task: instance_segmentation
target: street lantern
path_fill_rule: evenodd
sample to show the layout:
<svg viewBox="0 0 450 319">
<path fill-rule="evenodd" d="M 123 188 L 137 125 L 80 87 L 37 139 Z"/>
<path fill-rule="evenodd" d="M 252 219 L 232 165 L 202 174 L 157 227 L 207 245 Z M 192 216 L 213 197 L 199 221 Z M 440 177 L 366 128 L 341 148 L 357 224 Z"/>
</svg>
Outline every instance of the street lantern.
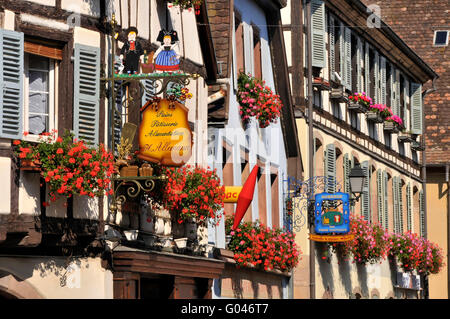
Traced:
<svg viewBox="0 0 450 319">
<path fill-rule="evenodd" d="M 360 196 L 363 191 L 363 187 L 365 182 L 366 175 L 364 173 L 363 169 L 358 165 L 355 166 L 355 167 L 351 169 L 351 171 L 349 175 L 350 188 L 351 192 L 352 193 L 357 196 L 354 200 L 358 201 Z"/>
</svg>

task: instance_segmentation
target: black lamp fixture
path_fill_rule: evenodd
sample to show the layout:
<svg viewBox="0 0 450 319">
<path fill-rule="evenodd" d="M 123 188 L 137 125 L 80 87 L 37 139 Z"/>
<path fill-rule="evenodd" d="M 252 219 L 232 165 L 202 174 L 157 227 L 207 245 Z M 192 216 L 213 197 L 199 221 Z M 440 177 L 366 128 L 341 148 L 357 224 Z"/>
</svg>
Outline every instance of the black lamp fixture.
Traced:
<svg viewBox="0 0 450 319">
<path fill-rule="evenodd" d="M 356 197 L 352 200 L 352 204 L 353 204 L 358 201 L 361 196 L 365 182 L 366 176 L 363 170 L 360 166 L 361 165 L 356 165 L 355 167 L 351 169 L 349 176 L 350 188 L 351 193 L 355 195 Z"/>
</svg>

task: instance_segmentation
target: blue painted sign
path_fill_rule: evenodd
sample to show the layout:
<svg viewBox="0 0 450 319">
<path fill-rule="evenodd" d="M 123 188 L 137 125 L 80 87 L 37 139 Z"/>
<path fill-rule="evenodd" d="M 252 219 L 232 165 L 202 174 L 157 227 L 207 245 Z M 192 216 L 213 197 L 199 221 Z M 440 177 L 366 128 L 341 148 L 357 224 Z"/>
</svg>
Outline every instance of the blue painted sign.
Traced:
<svg viewBox="0 0 450 319">
<path fill-rule="evenodd" d="M 315 195 L 315 207 L 314 211 L 315 223 L 315 233 L 318 234 L 330 234 L 329 233 L 346 234 L 350 231 L 350 205 L 349 194 L 345 193 L 322 193 Z M 323 203 L 326 201 L 341 201 L 342 203 L 341 210 L 332 208 L 325 211 L 323 209 Z"/>
</svg>

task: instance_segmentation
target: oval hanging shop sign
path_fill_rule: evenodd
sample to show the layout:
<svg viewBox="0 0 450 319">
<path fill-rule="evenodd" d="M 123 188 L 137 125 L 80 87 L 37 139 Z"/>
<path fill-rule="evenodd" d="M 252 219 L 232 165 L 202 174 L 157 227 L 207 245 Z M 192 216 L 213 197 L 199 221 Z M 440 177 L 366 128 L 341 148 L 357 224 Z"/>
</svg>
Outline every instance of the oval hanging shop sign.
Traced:
<svg viewBox="0 0 450 319">
<path fill-rule="evenodd" d="M 149 101 L 142 109 L 142 121 L 139 130 L 139 146 L 140 148 L 138 156 L 141 159 L 161 164 L 167 166 L 182 166 L 188 161 L 192 154 L 192 147 L 193 143 L 192 134 L 188 121 L 188 109 L 182 104 L 174 100 L 160 99 L 162 100 Z"/>
</svg>

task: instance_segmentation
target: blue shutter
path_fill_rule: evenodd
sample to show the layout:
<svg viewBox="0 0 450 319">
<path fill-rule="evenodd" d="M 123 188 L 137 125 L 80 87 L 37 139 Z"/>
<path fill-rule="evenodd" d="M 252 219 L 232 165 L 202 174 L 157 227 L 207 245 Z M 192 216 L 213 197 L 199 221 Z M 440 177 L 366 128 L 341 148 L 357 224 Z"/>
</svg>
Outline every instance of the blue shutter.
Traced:
<svg viewBox="0 0 450 319">
<path fill-rule="evenodd" d="M 348 90 L 352 90 L 352 76 L 351 45 L 351 30 L 349 27 L 345 27 L 344 37 L 345 45 L 345 85 Z"/>
<path fill-rule="evenodd" d="M 425 215 L 425 202 L 423 190 L 421 190 L 419 194 L 419 209 L 420 227 L 420 236 L 425 238 L 426 234 Z"/>
<path fill-rule="evenodd" d="M 99 144 L 99 122 L 100 74 L 100 48 L 76 44 L 75 43 L 74 75 L 74 130 L 76 138 L 95 144 Z"/>
<path fill-rule="evenodd" d="M 385 228 L 384 225 L 384 217 L 383 219 L 384 211 L 384 206 L 383 208 L 384 202 L 384 190 L 383 177 L 383 173 L 381 170 L 377 170 L 377 205 L 378 221 L 379 225 Z"/>
<path fill-rule="evenodd" d="M 362 73 L 361 62 L 363 54 L 363 45 L 362 41 L 358 36 L 357 39 L 357 47 L 356 60 L 357 58 L 356 73 L 357 77 L 356 78 L 356 88 L 358 92 L 363 92 L 362 77 Z"/>
<path fill-rule="evenodd" d="M 5 138 L 17 139 L 22 138 L 23 130 L 23 84 L 24 62 L 24 34 L 12 31 L 4 30 L 0 29 L 0 118 L 0 137 Z"/>
<path fill-rule="evenodd" d="M 407 216 L 407 231 L 413 231 L 412 222 L 412 214 L 411 195 L 411 186 L 409 182 L 406 189 L 406 198 Z"/>
<path fill-rule="evenodd" d="M 345 154 L 344 157 L 343 163 L 344 177 L 344 192 L 350 194 L 351 192 L 349 178 L 349 176 L 351 168 L 351 162 L 349 158 L 349 154 Z"/>
<path fill-rule="evenodd" d="M 365 41 L 364 63 L 364 82 L 366 95 L 372 98 L 374 98 L 372 94 L 374 93 L 370 91 L 370 62 L 369 53 L 370 47 L 367 41 L 366 43 Z"/>
<path fill-rule="evenodd" d="M 326 30 L 325 25 L 325 3 L 321 0 L 312 0 L 311 3 L 312 42 L 311 48 L 312 56 L 312 66 L 317 67 L 324 68 L 326 64 L 325 61 L 326 56 L 325 35 Z"/>
<path fill-rule="evenodd" d="M 387 77 L 386 58 L 382 56 L 380 58 L 380 76 L 379 83 L 380 81 L 379 92 L 379 100 L 381 104 L 387 104 L 387 97 L 386 99 L 387 91 Z M 392 82 L 392 71 L 391 73 L 391 84 Z"/>
<path fill-rule="evenodd" d="M 398 196 L 398 216 L 399 232 L 402 233 L 404 232 L 404 228 L 403 215 L 404 217 L 403 210 L 403 195 L 402 182 L 401 178 L 398 178 L 397 182 Z"/>
<path fill-rule="evenodd" d="M 325 172 L 327 179 L 326 192 L 331 193 L 335 193 L 336 191 L 336 149 L 334 144 L 330 144 L 326 146 L 325 165 Z"/>
<path fill-rule="evenodd" d="M 330 79 L 334 81 L 337 81 L 336 76 L 335 78 L 336 66 L 335 45 L 336 37 L 335 20 L 334 18 L 331 14 L 329 17 L 329 46 L 330 64 L 329 69 L 330 67 Z"/>
<path fill-rule="evenodd" d="M 388 175 L 386 171 L 384 171 L 383 174 L 383 219 L 384 227 L 387 231 L 389 228 L 389 218 L 388 199 Z"/>
</svg>

